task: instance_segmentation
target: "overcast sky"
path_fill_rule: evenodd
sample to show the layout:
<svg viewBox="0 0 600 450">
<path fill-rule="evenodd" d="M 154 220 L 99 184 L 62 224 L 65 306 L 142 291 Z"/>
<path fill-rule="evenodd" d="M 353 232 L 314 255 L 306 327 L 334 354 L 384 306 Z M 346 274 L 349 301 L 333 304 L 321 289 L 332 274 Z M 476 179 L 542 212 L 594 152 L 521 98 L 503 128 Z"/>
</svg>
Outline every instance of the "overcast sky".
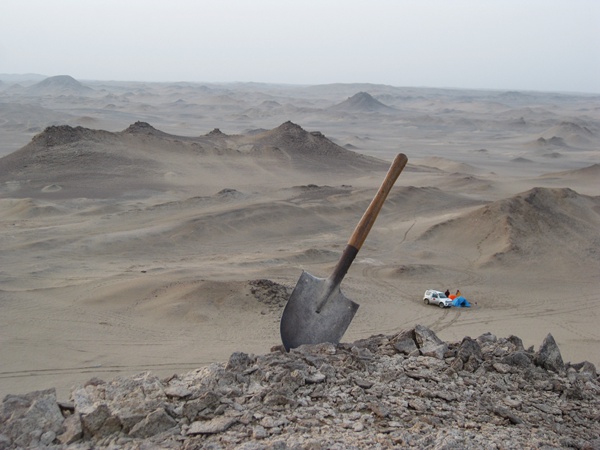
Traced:
<svg viewBox="0 0 600 450">
<path fill-rule="evenodd" d="M 225 82 L 240 81 L 298 84 L 313 84 L 363 82 L 405 86 L 447 87 L 600 93 L 600 0 L 202 0 L 3 0 L 0 4 L 0 73 L 37 73 L 50 76 L 68 74 L 78 79 L 113 80 Z"/>
</svg>

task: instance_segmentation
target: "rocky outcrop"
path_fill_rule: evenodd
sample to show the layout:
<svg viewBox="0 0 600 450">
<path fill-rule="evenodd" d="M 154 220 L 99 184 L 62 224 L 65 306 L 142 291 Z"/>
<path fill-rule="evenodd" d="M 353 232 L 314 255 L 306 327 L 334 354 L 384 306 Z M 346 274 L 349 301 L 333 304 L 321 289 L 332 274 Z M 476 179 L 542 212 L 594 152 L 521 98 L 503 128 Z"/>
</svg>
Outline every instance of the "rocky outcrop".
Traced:
<svg viewBox="0 0 600 450">
<path fill-rule="evenodd" d="M 500 338 L 488 333 L 454 343 L 443 342 L 427 327 L 419 326 L 392 336 L 379 335 L 350 344 L 302 346 L 287 353 L 277 346 L 268 354 L 256 356 L 239 352 L 232 354 L 227 363 L 215 364 L 163 380 L 148 372 L 106 382 L 95 378 L 72 390 L 70 404 L 57 403 L 55 390 L 39 391 L 20 396 L 10 395 L 4 399 L 0 413 L 0 449 L 42 447 L 82 449 L 97 448 L 182 448 L 296 449 L 313 448 L 570 448 L 587 449 L 600 448 L 598 417 L 600 410 L 600 383 L 593 363 L 565 364 L 554 339 L 549 334 L 538 351 L 524 348 L 519 337 Z"/>
</svg>

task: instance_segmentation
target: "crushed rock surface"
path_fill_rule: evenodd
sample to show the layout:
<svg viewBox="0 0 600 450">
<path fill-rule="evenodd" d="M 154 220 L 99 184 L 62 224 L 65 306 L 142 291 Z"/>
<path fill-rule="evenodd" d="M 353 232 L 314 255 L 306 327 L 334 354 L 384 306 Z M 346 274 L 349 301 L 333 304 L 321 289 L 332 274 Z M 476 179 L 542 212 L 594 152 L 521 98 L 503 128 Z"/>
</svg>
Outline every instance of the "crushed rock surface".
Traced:
<svg viewBox="0 0 600 450">
<path fill-rule="evenodd" d="M 226 363 L 214 364 L 183 374 L 161 379 L 149 372 L 107 381 L 94 378 L 72 390 L 70 403 L 58 403 L 54 389 L 4 397 L 0 410 L 0 449 L 35 448 L 74 449 L 341 449 L 387 448 L 474 449 L 600 449 L 600 381 L 593 363 L 565 364 L 550 333 L 537 351 L 525 349 L 519 337 L 498 338 L 490 333 L 453 343 L 443 342 L 428 328 L 419 326 L 390 336 L 379 335 L 352 343 L 303 346 L 286 353 L 280 345 L 264 356 L 234 352 Z M 257 290 L 272 288 L 258 282 Z"/>
</svg>

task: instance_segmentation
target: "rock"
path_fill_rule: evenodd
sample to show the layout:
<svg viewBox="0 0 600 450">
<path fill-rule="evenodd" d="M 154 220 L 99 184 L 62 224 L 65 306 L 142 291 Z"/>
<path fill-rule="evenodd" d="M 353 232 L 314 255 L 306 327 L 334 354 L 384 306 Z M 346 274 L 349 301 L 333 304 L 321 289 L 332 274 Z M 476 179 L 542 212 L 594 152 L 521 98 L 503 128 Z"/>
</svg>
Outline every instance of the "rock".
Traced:
<svg viewBox="0 0 600 450">
<path fill-rule="evenodd" d="M 368 389 L 372 387 L 374 383 L 371 381 L 363 379 L 357 378 L 359 379 L 355 379 L 355 381 L 356 385 L 364 389 Z"/>
<path fill-rule="evenodd" d="M 186 398 L 191 396 L 192 392 L 186 388 L 181 386 L 170 386 L 166 388 L 165 389 L 165 394 L 169 397 Z"/>
<path fill-rule="evenodd" d="M 10 448 L 12 443 L 14 442 L 12 439 L 7 436 L 3 434 L 0 434 L 0 449 L 3 450 Z"/>
<path fill-rule="evenodd" d="M 524 351 L 525 349 L 522 341 L 519 337 L 512 335 L 507 338 L 508 342 L 512 344 L 514 349 L 513 351 Z"/>
<path fill-rule="evenodd" d="M 255 439 L 263 439 L 267 437 L 267 433 L 265 428 L 264 427 L 260 425 L 256 425 L 256 426 L 252 428 L 252 437 Z"/>
<path fill-rule="evenodd" d="M 254 363 L 254 359 L 249 355 L 245 353 L 241 352 L 234 352 L 230 357 L 228 362 L 225 368 L 227 370 L 245 370 Z"/>
<path fill-rule="evenodd" d="M 504 364 L 499 362 L 495 363 L 494 362 L 492 366 L 498 373 L 505 374 L 509 373 L 511 372 L 511 368 L 508 364 Z"/>
<path fill-rule="evenodd" d="M 108 406 L 104 402 L 87 408 L 85 413 L 81 415 L 81 420 L 83 432 L 85 437 L 95 437 L 95 438 L 109 435 L 121 431 L 122 425 L 118 417 L 114 416 Z"/>
<path fill-rule="evenodd" d="M 579 372 L 583 374 L 588 374 L 592 379 L 596 379 L 598 375 L 597 372 L 595 365 L 587 361 L 584 361 L 581 368 Z"/>
<path fill-rule="evenodd" d="M 408 406 L 413 409 L 419 412 L 424 412 L 427 410 L 427 406 L 425 404 L 421 399 L 415 398 L 408 402 Z"/>
<path fill-rule="evenodd" d="M 452 366 L 456 371 L 463 370 L 470 372 L 475 372 L 481 364 L 483 358 L 480 344 L 475 340 L 469 337 L 464 337 L 458 349 L 456 357 L 457 361 Z"/>
<path fill-rule="evenodd" d="M 542 403 L 533 404 L 534 407 L 548 414 L 555 415 L 562 415 L 562 412 L 560 408 L 555 407 Z"/>
<path fill-rule="evenodd" d="M 559 349 L 552 335 L 548 334 L 539 349 L 535 356 L 535 364 L 544 368 L 544 369 L 551 370 L 558 373 L 564 370 L 564 363 Z"/>
<path fill-rule="evenodd" d="M 439 359 L 443 359 L 445 355 L 448 350 L 448 345 L 445 343 L 436 344 L 428 343 L 420 348 L 419 350 L 422 355 L 432 357 Z"/>
<path fill-rule="evenodd" d="M 71 444 L 79 440 L 83 437 L 83 433 L 82 426 L 79 414 L 72 414 L 65 419 L 63 423 L 63 427 L 64 431 L 58 437 L 59 442 L 65 445 Z"/>
<path fill-rule="evenodd" d="M 472 357 L 476 358 L 478 361 L 482 361 L 482 353 L 481 348 L 478 342 L 469 337 L 465 337 L 462 341 L 458 350 L 457 354 L 457 358 L 459 358 L 465 363 Z"/>
<path fill-rule="evenodd" d="M 191 422 L 195 420 L 198 416 L 205 417 L 212 415 L 220 404 L 220 396 L 212 391 L 205 391 L 198 398 L 187 402 L 183 405 L 182 414 Z"/>
<path fill-rule="evenodd" d="M 400 353 L 408 355 L 417 350 L 417 346 L 413 338 L 408 337 L 397 341 L 393 344 L 395 349 Z"/>
<path fill-rule="evenodd" d="M 285 388 L 281 388 L 273 391 L 264 396 L 263 402 L 267 405 L 295 405 L 294 395 L 289 389 Z"/>
<path fill-rule="evenodd" d="M 488 332 L 481 335 L 477 338 L 477 341 L 482 344 L 494 343 L 497 341 L 497 337 L 491 333 Z"/>
<path fill-rule="evenodd" d="M 101 379 L 96 377 L 92 377 L 91 379 L 87 381 L 84 385 L 84 387 L 91 386 L 99 386 L 105 384 L 105 381 Z"/>
<path fill-rule="evenodd" d="M 237 418 L 225 417 L 219 417 L 206 421 L 201 421 L 193 422 L 187 432 L 188 435 L 203 434 L 211 434 L 220 433 L 228 429 L 232 425 L 237 422 Z"/>
<path fill-rule="evenodd" d="M 46 390 L 36 391 L 23 395 L 7 395 L 3 400 L 0 412 L 0 433 L 18 447 L 34 447 L 40 444 L 49 445 L 61 430 L 64 419 L 57 402 L 55 388 Z M 45 442 L 52 436 L 52 441 L 45 443 L 41 441 L 42 437 Z"/>
<path fill-rule="evenodd" d="M 420 349 L 426 346 L 432 345 L 436 346 L 444 343 L 443 341 L 437 337 L 437 336 L 433 331 L 426 327 L 421 325 L 417 325 L 414 329 L 415 342 L 418 348 Z"/>
<path fill-rule="evenodd" d="M 522 368 L 527 368 L 533 365 L 533 357 L 528 353 L 520 350 L 505 356 L 501 359 L 502 363 L 512 366 L 516 366 Z"/>
<path fill-rule="evenodd" d="M 168 415 L 164 409 L 160 408 L 151 413 L 145 418 L 133 427 L 128 434 L 133 437 L 139 437 L 144 438 L 156 435 L 178 425 L 177 423 L 173 418 Z"/>
<path fill-rule="evenodd" d="M 53 443 L 56 437 L 56 433 L 54 431 L 50 430 L 41 435 L 40 438 L 40 443 L 44 446 L 48 446 Z"/>
<path fill-rule="evenodd" d="M 501 417 L 508 419 L 512 424 L 517 424 L 515 425 L 522 424 L 523 420 L 518 417 L 512 412 L 508 409 L 504 407 L 500 406 L 495 406 L 492 410 L 493 412 Z"/>
<path fill-rule="evenodd" d="M 308 374 L 305 378 L 305 382 L 309 384 L 314 384 L 321 383 L 325 381 L 327 377 L 323 374 L 319 372 L 315 372 L 317 373 Z"/>
</svg>

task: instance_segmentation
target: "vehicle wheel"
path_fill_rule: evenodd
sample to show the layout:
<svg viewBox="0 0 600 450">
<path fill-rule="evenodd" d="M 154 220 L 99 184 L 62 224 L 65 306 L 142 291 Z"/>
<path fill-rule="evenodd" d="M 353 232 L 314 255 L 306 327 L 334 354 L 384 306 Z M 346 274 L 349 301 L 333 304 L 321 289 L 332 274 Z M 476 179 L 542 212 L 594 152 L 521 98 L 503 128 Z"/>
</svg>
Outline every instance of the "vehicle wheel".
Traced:
<svg viewBox="0 0 600 450">
<path fill-rule="evenodd" d="M 441 301 L 438 305 L 440 308 L 444 308 L 445 307 L 443 303 Z"/>
<path fill-rule="evenodd" d="M 430 301 L 429 303 L 429 299 L 425 298 L 424 301 L 425 304 L 428 305 L 429 305 Z"/>
</svg>

